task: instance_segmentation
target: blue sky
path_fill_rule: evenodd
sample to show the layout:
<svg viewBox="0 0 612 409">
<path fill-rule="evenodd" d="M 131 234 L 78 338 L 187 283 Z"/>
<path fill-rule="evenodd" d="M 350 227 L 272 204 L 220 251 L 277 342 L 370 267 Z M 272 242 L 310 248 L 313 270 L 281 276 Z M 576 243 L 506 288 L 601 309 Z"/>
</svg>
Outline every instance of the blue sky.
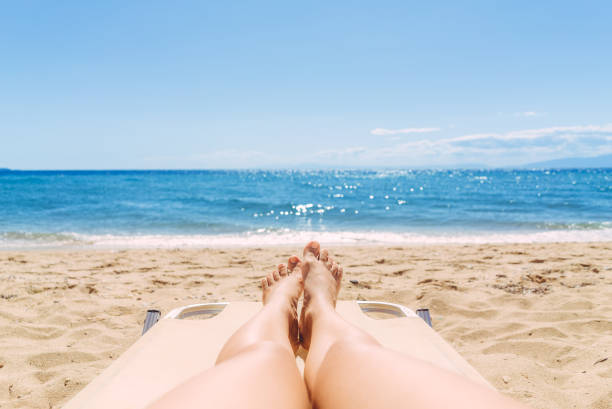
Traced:
<svg viewBox="0 0 612 409">
<path fill-rule="evenodd" d="M 0 18 L 0 167 L 31 169 L 245 168 L 254 167 L 335 166 L 448 166 L 477 163 L 499 167 L 570 156 L 593 156 L 612 152 L 612 3 L 605 1 L 566 2 L 556 1 L 409 2 L 405 1 L 270 2 L 142 1 L 22 1 L 5 3 Z"/>
</svg>

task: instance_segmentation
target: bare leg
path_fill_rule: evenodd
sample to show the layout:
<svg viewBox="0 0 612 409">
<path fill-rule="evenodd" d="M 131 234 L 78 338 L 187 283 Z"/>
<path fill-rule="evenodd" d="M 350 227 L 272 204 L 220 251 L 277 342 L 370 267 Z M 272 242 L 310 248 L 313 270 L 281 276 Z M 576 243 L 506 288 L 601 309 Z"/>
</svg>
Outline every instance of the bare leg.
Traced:
<svg viewBox="0 0 612 409">
<path fill-rule="evenodd" d="M 294 352 L 297 347 L 297 320 L 296 307 L 303 285 L 300 271 L 289 273 L 284 265 L 279 265 L 277 271 L 262 280 L 263 299 L 264 307 L 258 314 L 246 323 L 227 341 L 219 355 L 215 366 L 205 371 L 168 393 L 150 407 L 155 409 L 166 408 L 200 408 L 204 407 L 251 408 L 306 408 L 310 407 L 306 390 L 301 376 L 296 366 Z"/>
<path fill-rule="evenodd" d="M 262 341 L 270 341 L 275 342 L 284 347 L 295 357 L 295 352 L 298 347 L 298 336 L 297 303 L 303 288 L 302 274 L 298 271 L 293 273 L 289 272 L 284 264 L 279 264 L 276 271 L 261 280 L 264 307 L 258 314 L 236 331 L 225 344 L 217 359 L 218 364 L 235 355 L 247 347 Z M 290 261 L 290 267 L 294 267 L 294 263 Z"/>
<path fill-rule="evenodd" d="M 324 249 L 319 252 L 319 244 L 311 241 L 304 250 L 304 259 L 301 265 L 305 288 L 303 313 L 300 321 L 300 329 L 305 345 L 309 350 L 305 368 L 305 379 L 314 408 L 356 408 L 361 407 L 384 408 L 409 407 L 430 409 L 439 408 L 519 408 L 523 407 L 499 394 L 458 375 L 420 360 L 412 358 L 384 348 L 371 336 L 343 320 L 334 310 L 342 271 Z"/>
</svg>

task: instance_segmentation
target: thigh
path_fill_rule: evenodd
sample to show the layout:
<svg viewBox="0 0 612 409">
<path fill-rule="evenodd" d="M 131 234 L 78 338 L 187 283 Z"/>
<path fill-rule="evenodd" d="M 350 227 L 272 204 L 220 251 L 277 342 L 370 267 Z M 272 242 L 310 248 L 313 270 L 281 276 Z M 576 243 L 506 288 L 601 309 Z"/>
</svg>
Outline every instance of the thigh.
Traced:
<svg viewBox="0 0 612 409">
<path fill-rule="evenodd" d="M 487 409 L 491 408 L 504 409 L 519 409 L 523 407 L 496 392 L 449 371 L 419 360 L 373 345 L 356 345 L 352 343 L 340 342 L 330 348 L 317 374 L 312 393 L 313 407 L 323 409 L 386 408 L 411 407 L 425 409 Z"/>
<path fill-rule="evenodd" d="M 151 409 L 174 408 L 180 407 L 185 409 L 209 407 L 240 408 L 306 408 L 310 407 L 306 388 L 292 356 L 286 349 L 270 342 L 264 342 L 248 348 L 234 357 L 204 372 L 168 393 L 150 407 Z"/>
</svg>

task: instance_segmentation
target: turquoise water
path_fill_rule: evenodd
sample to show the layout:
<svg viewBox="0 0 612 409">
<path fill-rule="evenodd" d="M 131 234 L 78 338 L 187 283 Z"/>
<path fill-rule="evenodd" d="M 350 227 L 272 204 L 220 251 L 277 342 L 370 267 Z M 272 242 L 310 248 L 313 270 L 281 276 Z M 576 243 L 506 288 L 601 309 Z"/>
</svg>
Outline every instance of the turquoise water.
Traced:
<svg viewBox="0 0 612 409">
<path fill-rule="evenodd" d="M 587 169 L 583 170 L 542 170 L 356 171 L 0 171 L 0 248 L 47 247 L 192 247 L 238 245 L 269 245 L 299 243 L 315 237 L 328 243 L 364 244 L 385 243 L 584 241 L 612 240 L 612 169 Z"/>
</svg>

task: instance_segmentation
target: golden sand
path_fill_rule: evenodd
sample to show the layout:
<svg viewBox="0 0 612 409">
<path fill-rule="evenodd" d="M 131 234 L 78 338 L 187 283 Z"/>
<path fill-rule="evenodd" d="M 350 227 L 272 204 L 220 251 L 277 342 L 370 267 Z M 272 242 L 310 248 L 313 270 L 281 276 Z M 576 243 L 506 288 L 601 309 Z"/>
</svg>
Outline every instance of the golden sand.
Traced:
<svg viewBox="0 0 612 409">
<path fill-rule="evenodd" d="M 412 308 L 430 308 L 435 329 L 500 391 L 535 408 L 612 408 L 612 243 L 569 243 L 565 244 L 453 245 L 395 247 L 339 247 L 332 250 L 345 269 L 344 286 L 339 298 L 396 301 Z M 154 307 L 166 312 L 179 305 L 227 300 L 259 300 L 258 279 L 299 250 L 279 247 L 187 250 L 0 252 L 0 408 L 58 408 L 105 368 L 140 336 L 146 308 Z"/>
</svg>

